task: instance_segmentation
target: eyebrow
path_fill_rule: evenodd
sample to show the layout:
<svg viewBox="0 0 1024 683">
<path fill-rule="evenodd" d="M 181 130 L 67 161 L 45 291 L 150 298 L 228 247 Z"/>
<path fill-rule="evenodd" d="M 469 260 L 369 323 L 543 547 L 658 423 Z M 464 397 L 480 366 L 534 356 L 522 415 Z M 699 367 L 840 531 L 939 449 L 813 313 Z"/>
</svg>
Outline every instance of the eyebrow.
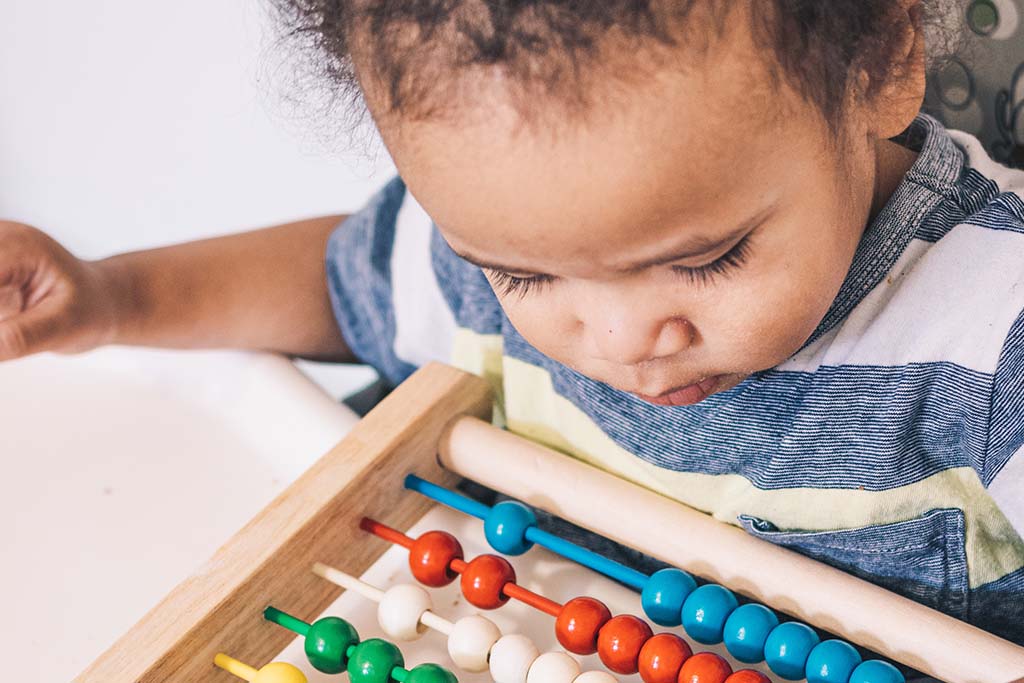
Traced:
<svg viewBox="0 0 1024 683">
<path fill-rule="evenodd" d="M 732 242 L 740 239 L 770 217 L 777 205 L 773 204 L 765 209 L 744 220 L 737 228 L 717 238 L 711 238 L 701 235 L 692 237 L 669 253 L 623 266 L 616 269 L 622 272 L 634 272 L 688 258 L 693 258 L 713 252 Z M 487 270 L 534 275 L 539 273 L 531 269 L 488 261 L 462 251 L 455 250 L 456 254 L 467 262 Z"/>
</svg>

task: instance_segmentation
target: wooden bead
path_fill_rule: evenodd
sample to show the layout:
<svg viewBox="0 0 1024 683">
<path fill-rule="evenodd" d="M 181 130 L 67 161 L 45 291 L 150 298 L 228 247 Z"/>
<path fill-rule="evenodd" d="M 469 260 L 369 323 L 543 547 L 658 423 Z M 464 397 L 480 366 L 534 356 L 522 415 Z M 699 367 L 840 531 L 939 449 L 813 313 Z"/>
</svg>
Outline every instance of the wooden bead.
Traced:
<svg viewBox="0 0 1024 683">
<path fill-rule="evenodd" d="M 527 675 L 527 683 L 571 683 L 581 672 L 580 664 L 571 656 L 563 652 L 551 651 L 540 655 L 531 665 Z"/>
<path fill-rule="evenodd" d="M 724 626 L 730 613 L 737 608 L 738 602 L 735 596 L 729 589 L 717 584 L 706 584 L 697 588 L 686 598 L 682 610 L 682 623 L 687 633 L 692 639 L 705 644 L 716 644 L 722 642 Z"/>
<path fill-rule="evenodd" d="M 861 662 L 862 658 L 853 646 L 843 641 L 833 639 L 821 642 L 813 648 L 805 666 L 805 673 L 809 683 L 847 683 L 853 671 Z"/>
<path fill-rule="evenodd" d="M 425 663 L 414 667 L 409 671 L 405 679 L 404 683 L 458 683 L 457 679 L 452 672 L 436 664 L 430 663 Z"/>
<path fill-rule="evenodd" d="M 516 579 L 514 570 L 508 561 L 497 555 L 481 555 L 469 562 L 463 571 L 460 585 L 464 596 L 471 604 L 482 609 L 494 609 L 505 604 L 509 598 L 501 591 L 507 583 L 514 583 Z"/>
<path fill-rule="evenodd" d="M 816 632 L 807 625 L 797 622 L 786 622 L 774 628 L 769 634 L 764 647 L 765 661 L 773 672 L 788 680 L 800 680 L 806 678 L 806 666 L 810 653 L 820 640 Z"/>
<path fill-rule="evenodd" d="M 355 645 L 346 667 L 350 683 L 392 683 L 392 673 L 395 668 L 404 666 L 404 660 L 402 654 L 394 644 L 378 638 L 372 638 Z"/>
<path fill-rule="evenodd" d="M 217 653 L 214 658 L 214 665 L 250 683 L 307 683 L 307 679 L 301 671 L 291 664 L 282 662 L 271 662 L 258 670 L 238 660 L 223 653 Z"/>
<path fill-rule="evenodd" d="M 378 605 L 378 621 L 381 628 L 392 639 L 403 641 L 417 640 L 426 630 L 426 626 L 420 623 L 420 619 L 424 613 L 432 608 L 431 596 L 422 588 L 411 584 L 401 584 L 389 588 L 383 595 Z"/>
<path fill-rule="evenodd" d="M 680 637 L 671 633 L 660 633 L 647 640 L 640 651 L 638 659 L 638 668 L 641 679 L 646 683 L 676 683 L 683 663 L 693 654 L 689 645 Z"/>
<path fill-rule="evenodd" d="M 557 640 L 565 649 L 576 654 L 587 655 L 597 652 L 598 631 L 612 618 L 609 608 L 602 602 L 590 597 L 577 597 L 564 604 L 556 619 L 555 630 Z"/>
<path fill-rule="evenodd" d="M 645 614 L 656 624 L 670 627 L 679 626 L 682 622 L 681 610 L 686 598 L 697 587 L 692 575 L 672 567 L 659 570 L 650 576 L 642 589 L 641 602 Z"/>
<path fill-rule="evenodd" d="M 647 623 L 633 615 L 617 615 L 610 620 L 599 630 L 597 650 L 600 658 L 607 668 L 614 672 L 626 675 L 637 673 L 639 653 L 643 645 L 652 635 L 652 630 Z"/>
<path fill-rule="evenodd" d="M 301 671 L 292 665 L 281 662 L 274 662 L 263 666 L 252 680 L 252 683 L 307 683 L 307 679 Z"/>
<path fill-rule="evenodd" d="M 484 520 L 484 528 L 485 536 L 489 544 L 495 551 L 507 555 L 520 555 L 528 551 L 534 543 L 526 538 L 528 531 L 538 523 L 535 513 L 527 506 L 517 501 L 506 500 L 498 503 L 491 508 Z"/>
<path fill-rule="evenodd" d="M 770 678 L 763 673 L 750 669 L 744 669 L 735 672 L 726 678 L 725 683 L 772 683 Z"/>
<path fill-rule="evenodd" d="M 723 683 L 732 673 L 732 669 L 726 660 L 718 655 L 708 652 L 704 652 L 693 655 L 685 661 L 679 673 L 678 683 Z"/>
<path fill-rule="evenodd" d="M 901 672 L 894 665 L 878 660 L 867 660 L 858 665 L 854 670 L 850 676 L 849 683 L 904 683 L 905 679 Z"/>
<path fill-rule="evenodd" d="M 359 635 L 350 623 L 338 617 L 328 616 L 318 620 L 311 625 L 304 639 L 304 650 L 308 660 L 317 670 L 324 673 L 335 674 L 346 670 L 348 659 L 348 648 L 360 642 Z"/>
<path fill-rule="evenodd" d="M 749 603 L 738 607 L 731 612 L 725 623 L 723 631 L 723 640 L 729 653 L 738 660 L 745 663 L 763 662 L 765 653 L 765 645 L 769 635 L 779 623 L 778 617 L 766 606 L 754 603 Z"/>
<path fill-rule="evenodd" d="M 415 540 L 409 550 L 409 566 L 413 575 L 420 584 L 432 587 L 442 587 L 451 583 L 458 575 L 450 569 L 451 560 L 464 558 L 462 547 L 452 534 L 441 531 L 428 531 Z"/>
<path fill-rule="evenodd" d="M 573 683 L 619 683 L 617 679 L 606 671 L 601 671 L 595 670 L 593 671 L 586 671 L 582 673 L 574 679 Z"/>
<path fill-rule="evenodd" d="M 500 631 L 494 623 L 479 615 L 471 615 L 460 619 L 456 621 L 448 638 L 448 651 L 454 663 L 463 670 L 474 673 L 482 672 L 488 670 L 488 655 L 491 648 L 501 637 Z"/>
<path fill-rule="evenodd" d="M 526 683 L 528 671 L 533 662 L 540 654 L 537 647 L 530 638 L 521 634 L 510 634 L 501 637 L 491 648 L 489 654 L 489 664 L 490 674 L 495 683 Z"/>
</svg>

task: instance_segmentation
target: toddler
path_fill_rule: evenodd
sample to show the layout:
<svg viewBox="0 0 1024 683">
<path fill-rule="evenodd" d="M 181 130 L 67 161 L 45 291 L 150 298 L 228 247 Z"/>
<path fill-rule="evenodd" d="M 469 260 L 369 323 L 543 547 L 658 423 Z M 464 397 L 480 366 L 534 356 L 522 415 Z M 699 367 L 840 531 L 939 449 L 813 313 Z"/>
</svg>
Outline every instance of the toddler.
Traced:
<svg viewBox="0 0 1024 683">
<path fill-rule="evenodd" d="M 0 223 L 0 359 L 44 351 L 74 352 L 109 343 L 180 347 L 243 347 L 323 360 L 367 362 L 394 384 L 431 359 L 452 362 L 493 382 L 505 426 L 779 544 L 821 560 L 1024 645 L 1024 175 L 993 163 L 976 140 L 919 113 L 924 91 L 926 0 L 608 0 L 600 3 L 571 0 L 275 0 L 289 31 L 316 51 L 324 75 L 364 102 L 402 176 L 388 183 L 362 211 L 90 262 L 78 260 L 34 227 Z"/>
</svg>

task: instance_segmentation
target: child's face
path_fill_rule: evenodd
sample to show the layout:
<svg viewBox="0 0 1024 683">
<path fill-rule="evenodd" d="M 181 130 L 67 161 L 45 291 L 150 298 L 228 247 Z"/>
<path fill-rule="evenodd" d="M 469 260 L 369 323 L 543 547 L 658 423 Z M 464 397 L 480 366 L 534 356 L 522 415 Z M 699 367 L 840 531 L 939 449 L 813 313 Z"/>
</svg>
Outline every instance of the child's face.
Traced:
<svg viewBox="0 0 1024 683">
<path fill-rule="evenodd" d="M 500 84 L 480 82 L 478 112 L 451 120 L 380 127 L 408 187 L 439 226 L 454 251 L 484 268 L 512 324 L 536 349 L 587 376 L 662 405 L 687 405 L 735 385 L 752 372 L 776 366 L 796 352 L 822 319 L 842 284 L 866 222 L 891 190 L 893 144 L 879 139 L 866 116 L 849 115 L 843 141 L 836 141 L 814 107 L 773 83 L 748 44 L 734 40 L 729 49 L 713 48 L 698 68 L 609 87 L 607 106 L 593 106 L 585 122 L 570 121 L 548 128 L 522 125 L 513 109 L 501 103 Z"/>
</svg>

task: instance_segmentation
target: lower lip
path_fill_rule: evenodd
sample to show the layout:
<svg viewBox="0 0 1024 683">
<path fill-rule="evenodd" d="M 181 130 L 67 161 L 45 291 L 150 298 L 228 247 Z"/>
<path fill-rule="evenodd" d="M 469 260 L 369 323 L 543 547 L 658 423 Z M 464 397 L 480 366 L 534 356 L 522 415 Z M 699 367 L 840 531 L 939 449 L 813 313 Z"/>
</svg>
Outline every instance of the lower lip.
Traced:
<svg viewBox="0 0 1024 683">
<path fill-rule="evenodd" d="M 696 404 L 711 395 L 720 382 L 721 376 L 712 376 L 698 383 L 678 388 L 656 397 L 652 396 L 636 395 L 643 400 L 656 405 L 665 406 L 684 406 Z"/>
</svg>

